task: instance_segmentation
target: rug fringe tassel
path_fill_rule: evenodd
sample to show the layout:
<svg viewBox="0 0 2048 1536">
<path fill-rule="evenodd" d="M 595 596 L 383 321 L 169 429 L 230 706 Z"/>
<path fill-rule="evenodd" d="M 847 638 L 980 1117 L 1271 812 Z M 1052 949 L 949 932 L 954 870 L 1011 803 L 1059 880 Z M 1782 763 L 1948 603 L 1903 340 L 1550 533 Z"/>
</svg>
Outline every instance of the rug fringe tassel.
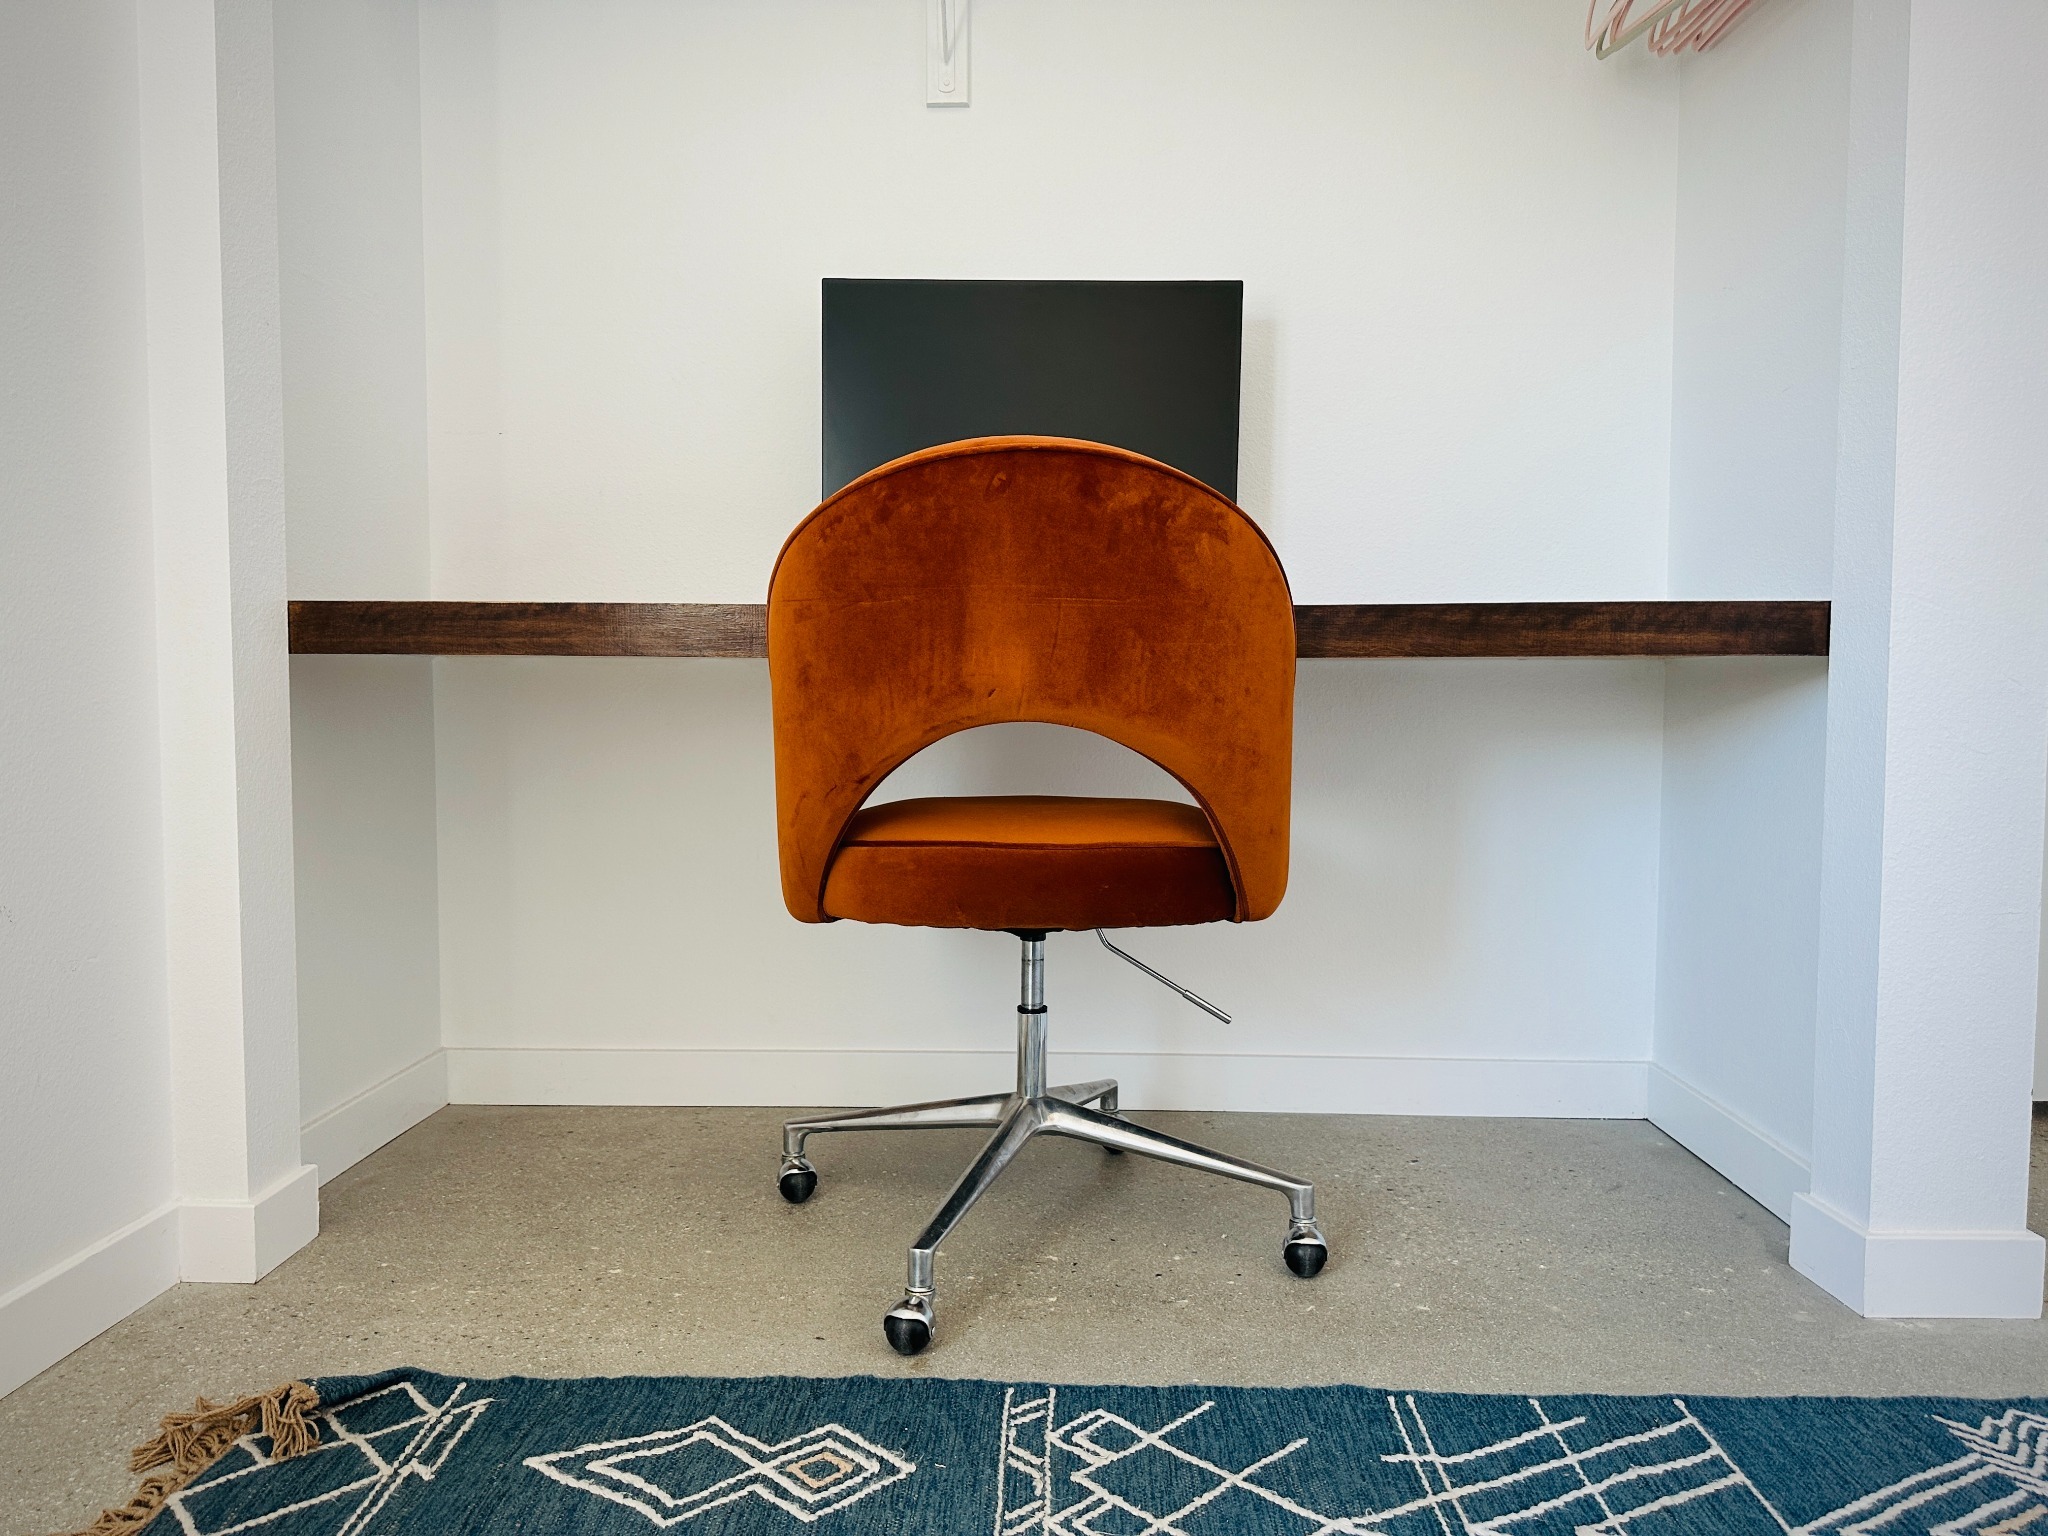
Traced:
<svg viewBox="0 0 2048 1536">
<path fill-rule="evenodd" d="M 72 1536 L 128 1536 L 154 1519 L 168 1499 L 227 1452 L 241 1438 L 259 1430 L 272 1441 L 271 1460 L 280 1462 L 305 1454 L 317 1445 L 320 1431 L 310 1415 L 320 1405 L 316 1391 L 305 1382 L 293 1382 L 272 1391 L 221 1405 L 200 1397 L 191 1411 L 164 1416 L 158 1434 L 131 1453 L 131 1471 L 147 1474 L 134 1497 L 122 1507 L 105 1509 L 93 1524 Z"/>
</svg>

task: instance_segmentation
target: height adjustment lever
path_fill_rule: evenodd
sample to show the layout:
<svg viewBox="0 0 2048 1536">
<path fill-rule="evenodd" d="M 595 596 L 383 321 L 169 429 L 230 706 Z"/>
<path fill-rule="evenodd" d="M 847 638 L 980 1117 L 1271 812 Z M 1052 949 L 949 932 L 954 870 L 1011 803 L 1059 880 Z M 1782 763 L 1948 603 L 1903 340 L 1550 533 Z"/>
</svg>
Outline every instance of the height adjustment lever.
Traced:
<svg viewBox="0 0 2048 1536">
<path fill-rule="evenodd" d="M 1097 928 L 1095 932 L 1104 948 L 1226 1025 L 1232 1022 L 1230 1015 L 1190 990 L 1121 949 L 1110 941 L 1103 929 Z"/>
</svg>

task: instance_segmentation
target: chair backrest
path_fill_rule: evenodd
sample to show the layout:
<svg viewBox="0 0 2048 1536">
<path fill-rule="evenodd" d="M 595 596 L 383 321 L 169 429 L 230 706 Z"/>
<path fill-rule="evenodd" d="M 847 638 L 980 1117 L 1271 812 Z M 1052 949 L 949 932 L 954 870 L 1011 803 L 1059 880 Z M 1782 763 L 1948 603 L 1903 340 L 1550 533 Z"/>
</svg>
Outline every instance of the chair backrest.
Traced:
<svg viewBox="0 0 2048 1536">
<path fill-rule="evenodd" d="M 820 903 L 828 867 L 849 821 L 878 783 L 913 754 L 950 734 L 987 724 L 1036 720 L 1090 730 L 1142 754 L 1182 782 L 1207 814 L 1229 864 L 1239 922 L 1265 917 L 1280 903 L 1287 879 L 1295 638 L 1289 585 L 1269 542 L 1243 510 L 1190 476 L 1130 451 L 1068 439 L 1001 437 L 944 444 L 878 468 L 827 499 L 789 536 L 771 578 L 767 615 L 782 879 L 787 908 L 801 921 L 827 921 Z"/>
</svg>

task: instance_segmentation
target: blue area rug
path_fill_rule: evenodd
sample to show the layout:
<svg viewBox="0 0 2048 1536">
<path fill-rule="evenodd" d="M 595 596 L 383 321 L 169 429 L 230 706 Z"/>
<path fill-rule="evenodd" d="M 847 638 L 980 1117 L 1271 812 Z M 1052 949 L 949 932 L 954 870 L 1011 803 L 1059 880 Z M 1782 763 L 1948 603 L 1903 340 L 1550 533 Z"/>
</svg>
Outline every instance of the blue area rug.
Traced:
<svg viewBox="0 0 2048 1536">
<path fill-rule="evenodd" d="M 1394 1536 L 1705 1536 L 1710 1533 L 1835 1536 L 2048 1536 L 2048 1401 L 1445 1395 L 1345 1387 L 1294 1389 L 1088 1387 L 869 1378 L 466 1380 L 406 1370 L 375 1377 L 319 1380 L 318 1449 L 274 1462 L 261 1435 L 244 1439 L 172 1499 L 148 1529 L 152 1536 L 372 1536 L 543 1533 L 547 1536 L 726 1536 L 811 1530 L 843 1536 L 1311 1536 L 1374 1531 Z"/>
</svg>

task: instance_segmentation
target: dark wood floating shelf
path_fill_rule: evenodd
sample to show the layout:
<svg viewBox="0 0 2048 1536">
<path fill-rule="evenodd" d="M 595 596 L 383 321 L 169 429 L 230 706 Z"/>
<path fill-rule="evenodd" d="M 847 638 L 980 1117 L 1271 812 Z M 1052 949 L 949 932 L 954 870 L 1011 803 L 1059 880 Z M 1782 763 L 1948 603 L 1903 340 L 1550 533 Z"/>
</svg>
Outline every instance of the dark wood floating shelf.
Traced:
<svg viewBox="0 0 2048 1536">
<path fill-rule="evenodd" d="M 1829 604 L 1825 601 L 1665 601 L 1297 605 L 1298 654 L 1304 658 L 1796 656 L 1826 656 L 1829 643 Z M 765 605 L 562 602 L 372 601 L 293 601 L 290 605 L 290 649 L 300 654 L 530 655 L 759 658 L 766 655 Z"/>
</svg>

